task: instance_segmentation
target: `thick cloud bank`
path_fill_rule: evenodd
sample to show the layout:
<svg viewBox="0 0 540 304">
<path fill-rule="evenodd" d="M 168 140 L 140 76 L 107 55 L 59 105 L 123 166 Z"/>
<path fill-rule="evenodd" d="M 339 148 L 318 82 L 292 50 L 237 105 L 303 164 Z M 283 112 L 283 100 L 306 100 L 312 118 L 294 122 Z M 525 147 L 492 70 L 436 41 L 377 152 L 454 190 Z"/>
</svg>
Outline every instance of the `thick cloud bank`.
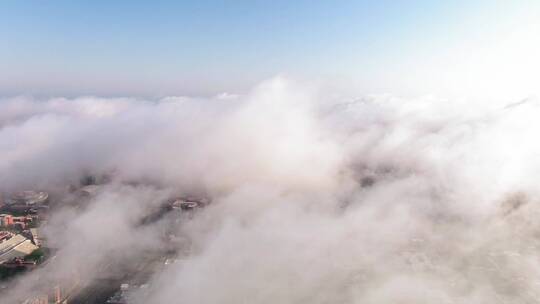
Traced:
<svg viewBox="0 0 540 304">
<path fill-rule="evenodd" d="M 178 253 L 178 262 L 156 270 L 144 294 L 133 298 L 132 303 L 322 303 L 537 303 L 540 299 L 540 214 L 538 180 L 540 169 L 540 143 L 536 138 L 540 125 L 540 105 L 534 99 L 500 106 L 426 98 L 404 100 L 386 96 L 330 101 L 312 88 L 306 88 L 281 78 L 264 83 L 243 96 L 225 96 L 208 99 L 168 98 L 157 101 L 88 98 L 39 100 L 20 98 L 0 101 L 0 191 L 8 192 L 32 188 L 49 190 L 58 202 L 66 205 L 53 214 L 44 229 L 51 244 L 58 249 L 55 259 L 15 282 L 1 303 L 14 302 L 54 280 L 69 280 L 75 271 L 84 283 L 101 279 L 103 266 L 113 273 L 165 248 Z M 191 216 L 179 220 L 166 218 L 141 226 L 140 219 L 166 199 L 183 195 L 203 196 L 212 202 Z M 98 193 L 76 208 L 67 186 L 76 184 L 86 175 L 107 176 Z"/>
</svg>

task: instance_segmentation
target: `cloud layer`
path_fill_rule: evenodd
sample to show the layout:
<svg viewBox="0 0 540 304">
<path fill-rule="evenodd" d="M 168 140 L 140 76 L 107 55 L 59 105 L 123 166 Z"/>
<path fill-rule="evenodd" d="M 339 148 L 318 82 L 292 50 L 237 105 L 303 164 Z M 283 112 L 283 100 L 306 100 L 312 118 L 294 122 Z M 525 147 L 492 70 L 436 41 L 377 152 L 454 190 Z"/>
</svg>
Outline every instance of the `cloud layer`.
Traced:
<svg viewBox="0 0 540 304">
<path fill-rule="evenodd" d="M 325 94 L 285 79 L 274 79 L 257 86 L 247 95 L 203 99 L 176 97 L 155 101 L 91 98 L 36 100 L 21 97 L 0 101 L 0 191 L 9 192 L 35 187 L 51 191 L 60 206 L 45 228 L 49 240 L 58 250 L 55 260 L 23 278 L 25 283 L 16 282 L 5 298 L 14 302 L 49 280 L 68 280 L 75 271 L 84 283 L 101 278 L 105 266 L 112 273 L 121 273 L 145 257 L 172 247 L 179 255 L 179 263 L 157 268 L 144 295 L 132 299 L 136 303 L 535 303 L 540 295 L 539 264 L 537 173 L 540 168 L 540 144 L 535 140 L 540 106 L 534 99 L 508 105 L 478 104 L 427 98 L 401 99 L 389 96 L 368 96 L 353 100 L 328 101 Z M 181 195 L 205 196 L 212 203 L 189 217 L 179 219 L 167 217 L 142 227 L 139 220 L 169 198 Z M 66 187 L 77 184 L 84 175 L 109 177 L 96 195 L 81 204 Z"/>
</svg>

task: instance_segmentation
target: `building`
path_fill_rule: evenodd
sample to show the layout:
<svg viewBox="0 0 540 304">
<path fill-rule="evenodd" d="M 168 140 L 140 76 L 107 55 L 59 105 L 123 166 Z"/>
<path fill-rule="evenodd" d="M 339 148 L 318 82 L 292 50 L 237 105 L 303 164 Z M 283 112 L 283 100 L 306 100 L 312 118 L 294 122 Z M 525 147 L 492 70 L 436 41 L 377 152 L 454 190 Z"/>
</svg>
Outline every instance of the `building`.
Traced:
<svg viewBox="0 0 540 304">
<path fill-rule="evenodd" d="M 37 213 L 41 209 L 46 209 L 49 196 L 47 192 L 39 191 L 24 191 L 13 194 L 5 199 L 5 203 L 1 210 L 12 212 L 25 213 Z"/>
<path fill-rule="evenodd" d="M 24 205 L 31 206 L 44 204 L 48 199 L 48 193 L 43 191 L 23 191 L 14 194 L 6 200 L 6 205 Z"/>
<path fill-rule="evenodd" d="M 41 237 L 40 239 L 39 233 L 37 228 L 31 228 L 29 229 L 31 236 L 31 241 L 37 246 L 41 246 L 42 242 Z"/>
<path fill-rule="evenodd" d="M 11 232 L 5 231 L 0 231 L 0 243 L 1 243 L 6 240 L 10 239 L 13 235 Z"/>
<path fill-rule="evenodd" d="M 0 226 L 4 227 L 8 227 L 13 225 L 14 223 L 14 219 L 12 215 L 6 214 L 0 214 Z"/>
<path fill-rule="evenodd" d="M 17 257 L 13 259 L 2 264 L 1 263 L 1 267 L 8 268 L 28 269 L 32 269 L 36 267 L 37 263 L 36 261 L 27 261 L 20 257 Z"/>
<path fill-rule="evenodd" d="M 18 231 L 22 231 L 26 229 L 26 223 L 22 222 L 14 222 L 12 226 L 13 226 L 14 229 Z"/>
<path fill-rule="evenodd" d="M 19 234 L 17 234 L 6 240 L 0 243 L 0 264 L 11 260 L 18 257 L 22 258 L 30 254 L 35 250 L 39 248 L 30 241 L 30 240 Z"/>
</svg>

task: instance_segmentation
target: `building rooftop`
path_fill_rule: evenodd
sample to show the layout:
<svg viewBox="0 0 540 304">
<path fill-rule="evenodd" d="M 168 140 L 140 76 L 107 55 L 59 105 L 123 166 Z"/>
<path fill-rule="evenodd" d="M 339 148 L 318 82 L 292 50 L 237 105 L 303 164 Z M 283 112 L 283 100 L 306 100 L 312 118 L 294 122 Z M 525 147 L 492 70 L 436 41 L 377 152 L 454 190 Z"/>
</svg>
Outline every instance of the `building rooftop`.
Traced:
<svg viewBox="0 0 540 304">
<path fill-rule="evenodd" d="M 39 204 L 45 202 L 48 198 L 48 194 L 47 192 L 39 191 L 24 191 L 13 194 L 6 201 L 7 205 L 16 204 L 21 204 L 32 205 Z"/>
<path fill-rule="evenodd" d="M 8 261 L 18 257 L 23 257 L 31 253 L 35 250 L 39 248 L 35 245 L 29 240 L 23 236 L 18 234 L 8 240 L 4 241 L 5 242 L 0 243 L 0 263 Z"/>
</svg>

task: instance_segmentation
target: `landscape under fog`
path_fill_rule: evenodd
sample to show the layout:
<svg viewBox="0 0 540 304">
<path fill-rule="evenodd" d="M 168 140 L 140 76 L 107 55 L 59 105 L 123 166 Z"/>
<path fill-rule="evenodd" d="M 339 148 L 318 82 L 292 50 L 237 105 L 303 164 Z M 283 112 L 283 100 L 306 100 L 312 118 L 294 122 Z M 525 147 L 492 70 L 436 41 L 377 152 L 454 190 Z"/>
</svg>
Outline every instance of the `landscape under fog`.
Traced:
<svg viewBox="0 0 540 304">
<path fill-rule="evenodd" d="M 540 140 L 540 101 L 537 97 L 540 39 L 539 6 L 531 4 L 459 4 L 459 9 L 410 3 L 403 11 L 421 15 L 422 7 L 439 19 L 394 17 L 400 6 L 389 11 L 367 1 L 359 7 L 306 5 L 304 13 L 275 13 L 280 9 L 234 4 L 234 8 L 248 7 L 246 16 L 227 6 L 209 10 L 190 4 L 165 6 L 171 10 L 147 13 L 159 23 L 134 23 L 147 6 L 109 8 L 117 13 L 88 13 L 89 4 L 56 4 L 55 8 L 69 14 L 65 22 L 22 4 L 8 3 L 9 22 L 20 26 L 0 30 L 8 34 L 3 42 L 21 51 L 0 51 L 0 122 L 0 304 L 74 303 L 79 304 L 276 304 L 540 303 Z M 192 43 L 182 52 L 151 51 L 139 43 L 133 52 L 117 54 L 132 37 L 128 33 L 146 33 L 148 41 L 173 48 L 173 28 Z M 31 41 L 18 35 L 35 31 L 21 25 L 14 12 L 45 26 L 29 38 L 52 37 L 33 60 L 22 47 Z M 392 33 L 420 41 L 416 46 L 391 38 L 387 45 L 376 39 L 357 55 L 342 51 L 337 45 Z M 107 22 L 118 19 L 121 25 L 104 34 L 85 27 L 83 19 L 94 15 Z M 222 32 L 242 49 L 216 42 L 220 55 L 214 58 L 203 37 Z M 384 21 L 362 21 L 357 38 L 332 37 L 329 31 L 349 32 L 366 10 Z M 54 40 L 105 45 L 104 49 L 61 48 L 59 57 L 54 57 Z M 206 27 L 188 13 L 201 10 L 218 25 Z M 338 22 L 312 21 L 326 10 Z M 177 68 L 171 58 L 187 60 L 180 74 L 171 74 Z M 249 46 L 262 49 L 260 56 L 250 57 Z M 386 30 L 384 23 L 390 28 L 411 25 L 404 32 Z M 100 41 L 80 40 L 83 32 Z M 435 27 L 420 33 L 417 24 Z M 108 5 L 98 1 L 94 8 L 107 9 Z M 445 33 L 453 43 L 440 44 Z M 170 21 L 178 14 L 188 21 Z M 314 29 L 304 38 L 300 29 Z M 457 26 L 447 29 L 443 20 Z M 57 60 L 62 63 L 47 74 Z M 52 30 L 64 22 L 62 30 Z"/>
</svg>

